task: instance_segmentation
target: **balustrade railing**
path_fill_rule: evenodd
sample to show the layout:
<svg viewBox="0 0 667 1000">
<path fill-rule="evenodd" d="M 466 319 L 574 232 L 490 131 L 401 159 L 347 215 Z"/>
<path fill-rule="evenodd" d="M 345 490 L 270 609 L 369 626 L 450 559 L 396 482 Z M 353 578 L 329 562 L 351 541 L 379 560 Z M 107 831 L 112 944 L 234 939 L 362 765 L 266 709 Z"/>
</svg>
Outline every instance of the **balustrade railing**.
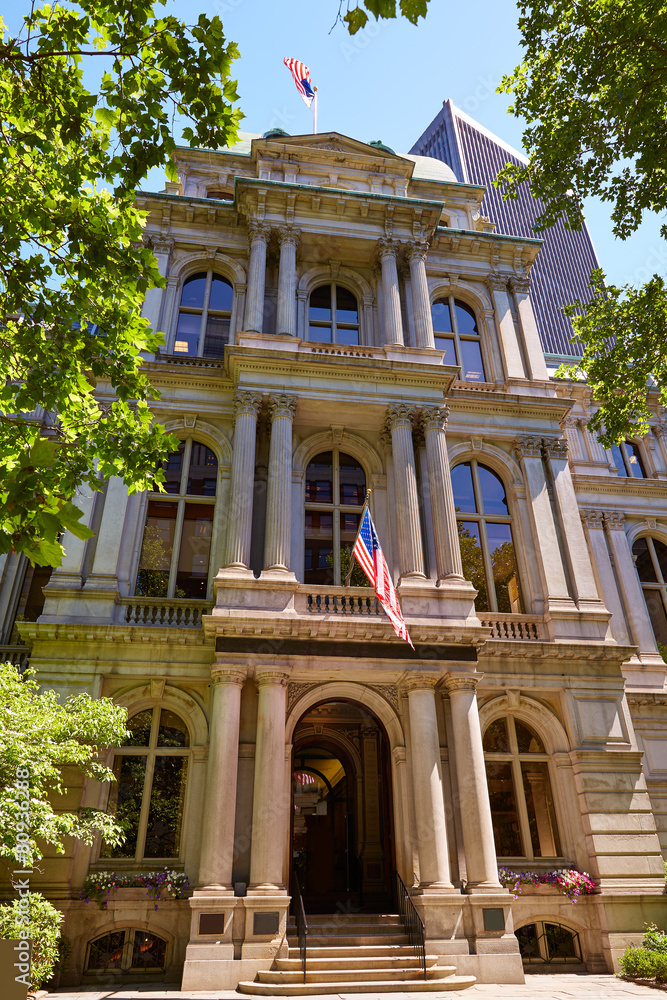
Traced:
<svg viewBox="0 0 667 1000">
<path fill-rule="evenodd" d="M 29 651 L 28 647 L 18 644 L 14 645 L 0 645 L 0 662 L 10 662 L 22 671 L 28 666 L 29 658 Z"/>
<path fill-rule="evenodd" d="M 414 904 L 406 886 L 398 873 L 394 871 L 396 897 L 400 918 L 409 941 L 413 948 L 415 956 L 419 959 L 425 981 L 427 979 L 425 941 L 425 931 L 424 924 Z"/>
<path fill-rule="evenodd" d="M 303 982 L 306 983 L 307 949 L 307 942 L 308 928 L 300 885 L 296 872 L 294 872 L 292 879 L 292 902 L 298 941 L 300 957 L 303 973 Z"/>
<path fill-rule="evenodd" d="M 383 613 L 378 601 L 370 587 L 367 594 L 352 594 L 341 589 L 337 592 L 328 592 L 308 593 L 307 598 L 307 609 L 309 613 L 323 614 L 369 616 L 373 617 L 382 615 Z"/>
<path fill-rule="evenodd" d="M 480 621 L 483 626 L 491 629 L 491 639 L 529 641 L 539 641 L 542 637 L 542 624 L 540 620 L 534 617 L 519 615 L 497 615 L 492 618 L 480 616 Z"/>
<path fill-rule="evenodd" d="M 213 606 L 211 602 L 202 601 L 136 597 L 118 600 L 120 623 L 135 625 L 184 628 L 196 628 L 202 626 L 202 615 L 209 613 Z"/>
</svg>

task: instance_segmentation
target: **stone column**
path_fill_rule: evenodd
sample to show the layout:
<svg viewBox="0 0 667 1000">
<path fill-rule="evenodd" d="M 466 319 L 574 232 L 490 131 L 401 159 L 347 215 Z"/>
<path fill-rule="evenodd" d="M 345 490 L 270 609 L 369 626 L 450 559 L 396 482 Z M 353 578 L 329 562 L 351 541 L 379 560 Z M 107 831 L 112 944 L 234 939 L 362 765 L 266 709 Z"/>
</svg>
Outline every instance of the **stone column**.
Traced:
<svg viewBox="0 0 667 1000">
<path fill-rule="evenodd" d="M 562 534 L 570 564 L 574 597 L 578 605 L 593 603 L 600 605 L 600 601 L 578 509 L 578 505 L 567 457 L 567 444 L 564 438 L 543 438 L 543 446 L 553 482 L 554 497 L 562 529 Z"/>
<path fill-rule="evenodd" d="M 479 891 L 500 890 L 491 812 L 486 775 L 484 755 L 476 694 L 476 688 L 481 676 L 449 674 L 446 679 L 446 686 L 450 697 L 452 726 L 459 799 L 459 812 L 462 830 L 469 891 Z"/>
<path fill-rule="evenodd" d="M 257 669 L 256 682 L 259 693 L 258 705 L 253 800 L 252 839 L 249 889 L 259 892 L 273 892 L 283 888 L 283 875 L 285 796 L 289 792 L 284 787 L 286 688 L 288 674 L 277 670 Z"/>
<path fill-rule="evenodd" d="M 381 238 L 378 245 L 378 257 L 381 263 L 384 306 L 384 323 L 385 327 L 383 343 L 387 345 L 404 345 L 397 264 L 397 256 L 400 246 L 399 242 L 385 238 Z"/>
<path fill-rule="evenodd" d="M 545 587 L 545 603 L 547 607 L 554 602 L 572 604 L 568 589 L 559 540 L 548 491 L 546 477 L 542 457 L 542 439 L 538 437 L 520 436 L 514 442 L 515 453 L 522 465 L 527 486 L 533 525 L 533 536 L 537 543 L 541 557 L 541 566 Z"/>
<path fill-rule="evenodd" d="M 423 553 L 412 429 L 413 410 L 404 404 L 393 404 L 387 410 L 386 425 L 390 433 L 393 459 L 396 522 L 398 537 L 399 568 L 401 578 L 425 578 Z"/>
<path fill-rule="evenodd" d="M 614 572 L 604 532 L 603 514 L 601 511 L 581 510 L 580 515 L 592 557 L 593 567 L 597 572 L 599 591 L 605 605 L 612 615 L 609 625 L 613 636 L 620 645 L 633 644 L 627 630 L 625 613 L 614 575 Z"/>
<path fill-rule="evenodd" d="M 144 240 L 145 244 L 151 249 L 156 259 L 160 275 L 164 278 L 167 274 L 171 257 L 175 243 L 173 238 L 156 235 L 150 236 L 145 235 Z M 162 311 L 163 298 L 166 294 L 166 289 L 154 287 L 147 291 L 142 308 L 142 316 L 148 320 L 153 330 L 159 330 Z M 163 332 L 167 332 L 162 326 Z"/>
<path fill-rule="evenodd" d="M 201 850 L 199 876 L 200 885 L 208 889 L 231 889 L 235 826 L 241 691 L 247 675 L 247 667 L 214 665 L 212 669 L 212 699 L 210 717 L 209 750 L 206 778 Z"/>
<path fill-rule="evenodd" d="M 428 471 L 438 583 L 446 579 L 464 580 L 462 565 L 445 431 L 449 411 L 447 407 L 423 407 L 421 413 L 421 423 L 424 434 Z"/>
<path fill-rule="evenodd" d="M 244 330 L 261 333 L 263 328 L 264 295 L 265 291 L 267 245 L 270 231 L 266 225 L 260 222 L 250 222 L 248 227 L 250 247 L 250 257 L 248 275 Z"/>
<path fill-rule="evenodd" d="M 486 284 L 492 297 L 497 325 L 504 359 L 505 373 L 507 378 L 525 378 L 527 374 L 525 370 L 515 326 L 510 307 L 509 296 L 507 290 L 507 276 L 497 272 L 493 272 L 486 277 Z"/>
<path fill-rule="evenodd" d="M 290 563 L 291 525 L 292 442 L 292 426 L 297 404 L 297 397 L 283 394 L 269 396 L 269 411 L 271 420 L 270 451 L 269 455 L 264 562 L 264 569 L 288 571 Z"/>
<path fill-rule="evenodd" d="M 261 394 L 246 390 L 236 392 L 234 399 L 234 413 L 235 423 L 229 504 L 227 512 L 228 521 L 227 530 L 227 550 L 226 565 L 241 568 L 249 568 L 250 556 L 255 460 L 257 418 L 261 403 Z"/>
<path fill-rule="evenodd" d="M 62 544 L 65 552 L 60 566 L 55 568 L 48 585 L 49 589 L 64 588 L 82 588 L 82 569 L 87 540 L 79 538 L 66 529 L 62 539 Z M 89 485 L 83 485 L 78 488 L 74 501 L 77 507 L 82 511 L 81 524 L 90 527 L 92 520 L 96 494 Z"/>
<path fill-rule="evenodd" d="M 431 307 L 425 264 L 428 251 L 428 245 L 424 243 L 414 242 L 408 244 L 406 257 L 409 264 L 416 343 L 418 348 L 435 348 L 432 320 Z"/>
<path fill-rule="evenodd" d="M 409 707 L 411 764 L 421 885 L 425 889 L 453 889 L 450 877 L 439 741 L 434 689 L 440 677 L 433 675 L 411 675 L 406 680 Z"/>
<path fill-rule="evenodd" d="M 128 500 L 128 488 L 121 478 L 114 476 L 108 482 L 101 521 L 97 534 L 97 543 L 91 573 L 86 582 L 85 589 L 110 590 L 116 591 L 118 586 L 117 575 L 117 568 Z"/>
<path fill-rule="evenodd" d="M 533 309 L 529 294 L 530 286 L 530 277 L 515 275 L 510 280 L 510 286 L 515 297 L 524 344 L 524 349 L 529 371 L 529 378 L 536 380 L 549 381 L 549 376 L 546 364 Z"/>
<path fill-rule="evenodd" d="M 299 237 L 299 231 L 289 226 L 285 226 L 278 229 L 278 236 L 280 251 L 276 329 L 276 334 L 296 335 L 296 255 Z"/>
<path fill-rule="evenodd" d="M 656 642 L 634 561 L 624 528 L 625 515 L 620 512 L 604 513 L 604 523 L 610 550 L 616 569 L 616 575 L 628 614 L 628 620 L 634 641 L 639 648 L 640 652 L 657 653 Z"/>
</svg>

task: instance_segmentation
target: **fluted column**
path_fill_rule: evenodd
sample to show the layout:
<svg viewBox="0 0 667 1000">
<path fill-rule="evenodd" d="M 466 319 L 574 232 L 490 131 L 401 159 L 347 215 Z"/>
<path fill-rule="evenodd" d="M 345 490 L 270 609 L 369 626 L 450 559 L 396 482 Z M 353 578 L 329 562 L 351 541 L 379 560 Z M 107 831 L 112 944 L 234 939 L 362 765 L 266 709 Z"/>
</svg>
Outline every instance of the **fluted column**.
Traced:
<svg viewBox="0 0 667 1000">
<path fill-rule="evenodd" d="M 448 578 L 464 580 L 462 565 L 450 468 L 449 464 L 445 431 L 448 414 L 448 407 L 422 407 L 421 416 L 421 423 L 424 434 L 427 462 L 438 582 Z"/>
<path fill-rule="evenodd" d="M 249 232 L 250 252 L 244 330 L 261 333 L 263 328 L 264 297 L 265 291 L 267 244 L 270 232 L 269 228 L 265 224 L 258 222 L 251 222 L 248 227 Z"/>
<path fill-rule="evenodd" d="M 616 576 L 628 614 L 628 620 L 634 641 L 642 653 L 657 653 L 656 642 L 633 557 L 624 526 L 625 515 L 621 512 L 604 513 L 603 519 L 610 552 L 616 568 Z"/>
<path fill-rule="evenodd" d="M 235 428 L 234 432 L 230 495 L 227 513 L 228 520 L 227 533 L 227 552 L 226 565 L 241 568 L 249 568 L 250 556 L 254 482 L 257 417 L 261 403 L 261 394 L 246 390 L 235 393 L 234 401 Z"/>
<path fill-rule="evenodd" d="M 270 451 L 269 456 L 264 563 L 264 569 L 288 571 L 290 561 L 291 527 L 292 434 L 292 426 L 297 404 L 297 397 L 283 394 L 269 396 L 269 412 L 271 420 Z"/>
<path fill-rule="evenodd" d="M 510 280 L 510 288 L 514 294 L 523 338 L 525 354 L 529 369 L 529 378 L 537 380 L 548 381 L 549 377 L 532 304 L 529 293 L 530 289 L 530 280 L 528 276 L 514 275 Z"/>
<path fill-rule="evenodd" d="M 435 348 L 431 308 L 425 264 L 428 251 L 428 245 L 424 243 L 408 243 L 406 257 L 409 264 L 416 343 L 418 348 Z"/>
<path fill-rule="evenodd" d="M 291 227 L 287 226 L 278 228 L 278 238 L 280 249 L 276 327 L 276 334 L 296 335 L 296 255 L 299 237 L 299 231 Z"/>
<path fill-rule="evenodd" d="M 386 425 L 391 436 L 394 479 L 396 523 L 398 536 L 399 567 L 401 579 L 408 577 L 424 577 L 424 564 L 415 461 L 412 434 L 413 411 L 406 404 L 393 404 L 387 410 Z"/>
<path fill-rule="evenodd" d="M 378 245 L 378 257 L 381 263 L 385 329 L 383 343 L 387 345 L 404 345 L 397 263 L 397 256 L 400 246 L 399 242 L 389 239 L 381 238 Z"/>
<path fill-rule="evenodd" d="M 97 541 L 91 573 L 86 582 L 85 589 L 110 590 L 115 591 L 118 585 L 117 574 L 117 566 L 120 552 L 123 529 L 125 524 L 128 496 L 128 488 L 120 477 L 113 476 L 108 482 L 101 521 L 97 533 Z"/>
<path fill-rule="evenodd" d="M 493 272 L 486 276 L 486 283 L 493 300 L 496 321 L 499 333 L 504 360 L 506 378 L 524 378 L 528 375 L 525 370 L 515 326 L 510 307 L 510 302 L 507 287 L 507 276 L 497 272 Z"/>
<path fill-rule="evenodd" d="M 469 890 L 487 891 L 491 889 L 500 890 L 498 875 L 494 837 L 476 692 L 480 676 L 450 674 L 445 678 L 451 704 L 451 715 L 460 807 L 459 811 L 463 838 L 468 885 Z"/>
<path fill-rule="evenodd" d="M 410 752 L 421 886 L 431 889 L 453 889 L 450 878 L 449 859 L 443 793 L 440 751 L 434 689 L 440 677 L 427 675 L 408 676 L 407 682 L 410 728 Z"/>
<path fill-rule="evenodd" d="M 285 741 L 286 686 L 289 674 L 276 670 L 257 669 L 256 682 L 259 694 L 258 704 L 253 802 L 252 839 L 249 889 L 260 892 L 269 892 L 283 888 L 283 869 L 285 822 Z"/>
<path fill-rule="evenodd" d="M 628 633 L 626 622 L 626 614 L 616 582 L 612 563 L 604 532 L 603 511 L 581 510 L 580 515 L 582 523 L 592 557 L 593 568 L 597 571 L 597 577 L 600 593 L 606 607 L 612 615 L 609 625 L 613 636 L 620 645 L 628 645 L 633 642 Z"/>
<path fill-rule="evenodd" d="M 210 719 L 209 751 L 206 776 L 204 812 L 202 818 L 202 837 L 199 878 L 200 884 L 208 888 L 231 888 L 235 826 L 241 691 L 247 675 L 246 667 L 214 666 L 212 668 L 212 698 Z"/>
</svg>

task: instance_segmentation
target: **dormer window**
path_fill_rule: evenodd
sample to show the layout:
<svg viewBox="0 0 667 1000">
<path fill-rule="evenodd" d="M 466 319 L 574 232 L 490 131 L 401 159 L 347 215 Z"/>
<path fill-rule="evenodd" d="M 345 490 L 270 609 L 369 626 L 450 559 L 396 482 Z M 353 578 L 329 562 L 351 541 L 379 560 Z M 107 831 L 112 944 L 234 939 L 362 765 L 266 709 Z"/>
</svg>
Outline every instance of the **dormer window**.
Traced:
<svg viewBox="0 0 667 1000">
<path fill-rule="evenodd" d="M 349 290 L 334 283 L 319 286 L 311 293 L 309 312 L 309 341 L 355 346 L 359 344 L 359 312 L 356 298 Z"/>
<path fill-rule="evenodd" d="M 445 351 L 444 364 L 461 367 L 461 380 L 481 382 L 486 381 L 481 349 L 481 339 L 475 314 L 471 307 L 451 295 L 437 300 L 432 306 L 432 315 L 435 345 L 436 349 Z"/>
<path fill-rule="evenodd" d="M 199 272 L 187 278 L 183 285 L 173 346 L 173 353 L 177 355 L 203 356 L 213 358 L 224 358 L 224 346 L 228 343 L 233 299 L 233 289 L 231 283 L 221 275 L 210 270 L 206 272 Z"/>
</svg>

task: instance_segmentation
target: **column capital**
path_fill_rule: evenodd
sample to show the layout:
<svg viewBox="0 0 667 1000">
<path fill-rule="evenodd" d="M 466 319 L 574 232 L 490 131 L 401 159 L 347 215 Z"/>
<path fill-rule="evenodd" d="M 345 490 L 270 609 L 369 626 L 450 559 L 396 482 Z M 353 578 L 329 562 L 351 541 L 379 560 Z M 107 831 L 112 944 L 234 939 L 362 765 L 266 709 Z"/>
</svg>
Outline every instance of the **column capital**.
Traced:
<svg viewBox="0 0 667 1000">
<path fill-rule="evenodd" d="M 376 252 L 378 260 L 381 262 L 384 257 L 391 257 L 396 258 L 400 249 L 400 242 L 387 237 L 383 237 L 378 240 Z"/>
<path fill-rule="evenodd" d="M 567 459 L 568 450 L 567 445 L 567 440 L 562 437 L 546 437 L 542 439 L 544 451 L 547 458 L 554 459 Z"/>
<path fill-rule="evenodd" d="M 301 234 L 299 229 L 288 225 L 277 227 L 278 244 L 282 247 L 285 244 L 291 244 L 297 249 Z"/>
<path fill-rule="evenodd" d="M 268 407 L 271 420 L 282 417 L 290 420 L 294 419 L 297 406 L 297 396 L 291 396 L 282 392 L 281 394 L 270 394 Z"/>
<path fill-rule="evenodd" d="M 625 514 L 621 512 L 605 512 L 603 516 L 605 527 L 610 530 L 619 530 L 624 531 L 624 526 Z"/>
<path fill-rule="evenodd" d="M 444 405 L 442 406 L 432 406 L 422 407 L 420 415 L 420 423 L 423 429 L 424 433 L 435 430 L 445 431 L 450 411 L 448 406 Z"/>
<path fill-rule="evenodd" d="M 580 516 L 583 524 L 590 529 L 602 529 L 604 515 L 602 511 L 588 510 L 580 510 Z"/>
<path fill-rule="evenodd" d="M 234 685 L 242 687 L 247 678 L 247 668 L 239 665 L 231 666 L 213 665 L 211 669 L 211 679 L 214 687 L 225 685 Z"/>
<path fill-rule="evenodd" d="M 468 691 L 475 692 L 478 684 L 481 679 L 481 674 L 461 674 L 451 672 L 445 675 L 445 686 L 448 693 L 463 691 Z"/>
<path fill-rule="evenodd" d="M 275 686 L 286 687 L 289 679 L 289 673 L 276 669 L 266 668 L 268 669 L 259 669 L 255 671 L 255 680 L 257 688 L 269 686 Z"/>
<path fill-rule="evenodd" d="M 409 241 L 405 247 L 405 258 L 408 263 L 415 261 L 424 261 L 425 263 L 429 249 L 429 244 L 424 241 Z"/>
<path fill-rule="evenodd" d="M 510 289 L 516 294 L 528 294 L 530 290 L 531 282 L 529 275 L 513 275 L 510 279 Z"/>
<path fill-rule="evenodd" d="M 508 277 L 500 272 L 493 271 L 486 275 L 484 281 L 490 292 L 499 291 L 506 292 Z"/>
<path fill-rule="evenodd" d="M 142 237 L 142 243 L 156 254 L 164 254 L 170 256 L 174 249 L 175 243 L 175 238 L 157 234 L 144 234 Z"/>
<path fill-rule="evenodd" d="M 655 425 L 651 428 L 653 432 L 657 438 L 662 438 L 667 436 L 667 423 L 662 422 Z"/>
<path fill-rule="evenodd" d="M 251 244 L 257 240 L 267 243 L 269 239 L 271 230 L 269 226 L 263 222 L 256 220 L 252 220 L 248 222 L 248 229 L 249 241 Z"/>
<path fill-rule="evenodd" d="M 390 430 L 396 427 L 403 426 L 411 428 L 415 412 L 413 408 L 404 403 L 398 403 L 389 405 L 386 412 L 385 421 L 386 425 Z"/>
<path fill-rule="evenodd" d="M 523 435 L 516 437 L 513 443 L 515 454 L 519 459 L 528 458 L 541 458 L 542 454 L 542 438 L 534 436 L 526 436 Z"/>
<path fill-rule="evenodd" d="M 240 415 L 251 415 L 257 417 L 261 406 L 262 398 L 261 394 L 250 390 L 238 390 L 235 394 L 233 399 L 234 413 L 234 423 Z"/>
<path fill-rule="evenodd" d="M 407 673 L 401 681 L 408 694 L 414 691 L 425 690 L 429 690 L 433 691 L 442 678 L 440 674 Z"/>
</svg>

